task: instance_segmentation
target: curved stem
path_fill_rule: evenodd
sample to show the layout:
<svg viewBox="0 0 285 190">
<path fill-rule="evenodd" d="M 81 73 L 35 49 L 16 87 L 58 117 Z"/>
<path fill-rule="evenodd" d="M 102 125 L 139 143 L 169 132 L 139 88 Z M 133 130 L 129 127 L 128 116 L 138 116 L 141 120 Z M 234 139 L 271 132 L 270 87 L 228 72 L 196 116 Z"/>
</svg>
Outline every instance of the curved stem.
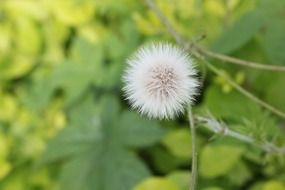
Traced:
<svg viewBox="0 0 285 190">
<path fill-rule="evenodd" d="M 145 0 L 149 8 L 154 11 L 154 12 L 171 35 L 175 38 L 176 42 L 187 49 L 191 50 L 193 54 L 197 53 L 193 51 L 198 51 L 200 54 L 220 60 L 229 63 L 245 66 L 250 67 L 256 69 L 272 71 L 279 72 L 285 72 L 285 67 L 283 66 L 275 65 L 263 64 L 245 60 L 240 59 L 220 54 L 210 51 L 199 46 L 196 42 L 197 41 L 190 41 L 190 47 L 189 45 L 182 35 L 178 33 L 172 25 L 167 18 L 161 11 L 154 2 L 153 0 Z"/>
<path fill-rule="evenodd" d="M 214 58 L 225 62 L 235 64 L 249 67 L 262 70 L 265 70 L 279 72 L 285 72 L 285 67 L 283 66 L 273 65 L 256 63 L 251 61 L 243 60 L 225 55 L 224 55 L 210 51 L 201 47 L 196 44 L 194 44 L 194 47 L 201 53 L 206 56 Z"/>
<path fill-rule="evenodd" d="M 153 0 L 145 0 L 145 1 L 150 9 L 153 10 L 162 23 L 166 28 L 171 35 L 175 38 L 176 42 L 180 44 L 185 43 L 184 39 L 183 38 L 175 29 L 169 21 L 160 10 L 154 2 Z"/>
<path fill-rule="evenodd" d="M 191 131 L 192 141 L 192 168 L 191 181 L 190 190 L 194 190 L 196 189 L 197 179 L 198 172 L 197 171 L 198 166 L 197 165 L 197 158 L 198 156 L 196 148 L 196 131 L 194 123 L 194 118 L 193 118 L 191 106 L 189 104 L 188 108 L 188 112 L 189 126 Z"/>
</svg>

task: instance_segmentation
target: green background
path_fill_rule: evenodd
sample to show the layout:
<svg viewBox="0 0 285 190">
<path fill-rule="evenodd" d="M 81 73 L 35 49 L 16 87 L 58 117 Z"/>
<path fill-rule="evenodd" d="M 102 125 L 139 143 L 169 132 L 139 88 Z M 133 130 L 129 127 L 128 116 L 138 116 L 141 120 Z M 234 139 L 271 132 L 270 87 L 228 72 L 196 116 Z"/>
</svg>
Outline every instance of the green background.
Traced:
<svg viewBox="0 0 285 190">
<path fill-rule="evenodd" d="M 0 0 L 0 190 L 187 190 L 190 182 L 191 150 L 191 137 L 188 129 L 187 118 L 181 115 L 175 120 L 152 120 L 139 116 L 124 99 L 121 89 L 123 85 L 121 78 L 128 57 L 140 46 L 151 41 L 173 41 L 153 12 L 148 9 L 143 0 Z M 179 32 L 190 39 L 206 33 L 207 38 L 201 42 L 206 47 L 216 52 L 266 64 L 285 65 L 285 0 L 157 0 L 157 4 Z M 199 178 L 198 189 L 205 190 L 285 190 L 285 156 L 264 152 L 256 147 L 233 139 L 213 134 L 199 125 L 198 130 Z M 229 128 L 255 138 L 259 142 L 271 142 L 280 146 L 285 142 L 285 122 L 235 91 L 223 78 L 215 76 L 197 61 L 199 76 L 203 86 L 194 106 L 194 113 L 223 120 Z M 224 63 L 216 60 L 209 60 L 239 84 L 281 110 L 285 112 L 285 74 L 257 70 Z"/>
</svg>

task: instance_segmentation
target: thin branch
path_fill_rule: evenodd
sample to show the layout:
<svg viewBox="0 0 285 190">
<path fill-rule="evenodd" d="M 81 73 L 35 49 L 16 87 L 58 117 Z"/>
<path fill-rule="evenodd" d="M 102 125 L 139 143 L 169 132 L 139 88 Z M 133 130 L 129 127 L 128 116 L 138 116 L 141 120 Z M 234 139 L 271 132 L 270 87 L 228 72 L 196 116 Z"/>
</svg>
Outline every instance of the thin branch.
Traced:
<svg viewBox="0 0 285 190">
<path fill-rule="evenodd" d="M 197 155 L 196 144 L 196 131 L 195 127 L 194 120 L 192 113 L 192 109 L 190 105 L 188 107 L 188 114 L 189 124 L 191 132 L 192 140 L 192 168 L 190 190 L 194 190 L 196 189 L 198 173 L 197 168 L 198 168 L 197 161 L 198 153 Z"/>
<path fill-rule="evenodd" d="M 201 60 L 206 64 L 208 68 L 214 72 L 216 74 L 222 77 L 235 89 L 241 93 L 245 96 L 257 103 L 263 107 L 267 109 L 273 113 L 274 113 L 284 119 L 285 119 L 285 113 L 278 109 L 265 102 L 259 98 L 242 87 L 234 81 L 229 77 L 226 75 L 213 65 L 211 63 L 204 59 Z"/>
<path fill-rule="evenodd" d="M 279 72 L 285 72 L 285 67 L 283 66 L 273 65 L 256 63 L 251 61 L 243 60 L 225 55 L 224 55 L 210 51 L 201 47 L 196 44 L 194 44 L 194 46 L 198 51 L 199 52 L 204 55 L 210 57 L 226 62 L 234 64 L 239 65 L 245 66 L 257 69 L 264 70 Z"/>
<path fill-rule="evenodd" d="M 240 133 L 232 130 L 228 128 L 220 122 L 212 118 L 203 117 L 199 116 L 195 116 L 195 120 L 199 123 L 202 123 L 204 127 L 205 127 L 216 134 L 219 134 L 225 136 L 231 137 L 247 143 L 250 144 L 251 144 L 260 148 L 264 151 L 267 152 L 272 152 L 282 155 L 280 154 L 285 154 L 285 146 L 281 147 L 277 147 L 277 146 L 273 144 L 268 142 L 264 143 L 258 143 L 258 141 L 252 137 Z"/>
<path fill-rule="evenodd" d="M 154 2 L 153 0 L 145 0 L 145 1 L 150 9 L 154 11 L 154 12 L 160 20 L 161 21 L 164 26 L 165 24 L 165 26 L 170 34 L 175 38 L 176 42 L 180 44 L 184 44 L 184 42 L 185 42 L 183 38 L 175 29 L 169 21 L 160 10 Z"/>
<path fill-rule="evenodd" d="M 250 67 L 256 69 L 272 71 L 279 72 L 285 72 L 285 67 L 283 66 L 265 64 L 244 60 L 224 55 L 213 52 L 205 49 L 201 47 L 194 41 L 190 41 L 190 48 L 189 46 L 189 42 L 187 45 L 187 40 L 178 33 L 166 17 L 154 2 L 153 0 L 145 0 L 149 8 L 154 11 L 154 12 L 168 31 L 175 39 L 177 43 L 184 47 L 191 50 L 192 52 L 192 53 L 196 54 L 197 53 L 193 51 L 197 51 L 201 54 L 210 57 L 229 63 L 245 66 Z"/>
</svg>

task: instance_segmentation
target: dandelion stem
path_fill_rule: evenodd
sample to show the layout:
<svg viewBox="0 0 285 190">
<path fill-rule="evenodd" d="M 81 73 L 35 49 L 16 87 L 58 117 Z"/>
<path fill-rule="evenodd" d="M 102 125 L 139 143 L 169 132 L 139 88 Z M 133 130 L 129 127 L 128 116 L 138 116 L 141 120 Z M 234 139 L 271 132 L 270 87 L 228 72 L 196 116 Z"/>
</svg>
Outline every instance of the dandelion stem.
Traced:
<svg viewBox="0 0 285 190">
<path fill-rule="evenodd" d="M 190 190 L 195 190 L 196 188 L 198 174 L 197 169 L 198 169 L 197 162 L 197 158 L 198 156 L 196 148 L 196 130 L 192 113 L 192 109 L 190 105 L 188 107 L 188 112 L 189 126 L 191 131 L 192 141 L 192 164 L 191 179 Z"/>
</svg>

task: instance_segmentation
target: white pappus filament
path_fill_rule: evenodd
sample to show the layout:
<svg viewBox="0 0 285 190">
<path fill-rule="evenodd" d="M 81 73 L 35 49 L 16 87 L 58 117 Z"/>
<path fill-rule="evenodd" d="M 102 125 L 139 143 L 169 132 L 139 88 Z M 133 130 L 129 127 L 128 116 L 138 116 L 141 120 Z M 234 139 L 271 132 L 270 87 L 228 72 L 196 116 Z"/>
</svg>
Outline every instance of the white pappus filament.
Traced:
<svg viewBox="0 0 285 190">
<path fill-rule="evenodd" d="M 172 118 L 183 111 L 186 104 L 190 104 L 193 100 L 194 96 L 197 92 L 198 82 L 195 77 L 196 71 L 193 66 L 193 62 L 189 55 L 183 50 L 175 46 L 168 43 L 155 43 L 141 47 L 127 62 L 128 66 L 123 77 L 125 85 L 123 89 L 127 98 L 130 102 L 133 108 L 138 109 L 140 113 L 144 114 L 151 118 L 157 118 L 161 119 L 166 118 Z"/>
</svg>

